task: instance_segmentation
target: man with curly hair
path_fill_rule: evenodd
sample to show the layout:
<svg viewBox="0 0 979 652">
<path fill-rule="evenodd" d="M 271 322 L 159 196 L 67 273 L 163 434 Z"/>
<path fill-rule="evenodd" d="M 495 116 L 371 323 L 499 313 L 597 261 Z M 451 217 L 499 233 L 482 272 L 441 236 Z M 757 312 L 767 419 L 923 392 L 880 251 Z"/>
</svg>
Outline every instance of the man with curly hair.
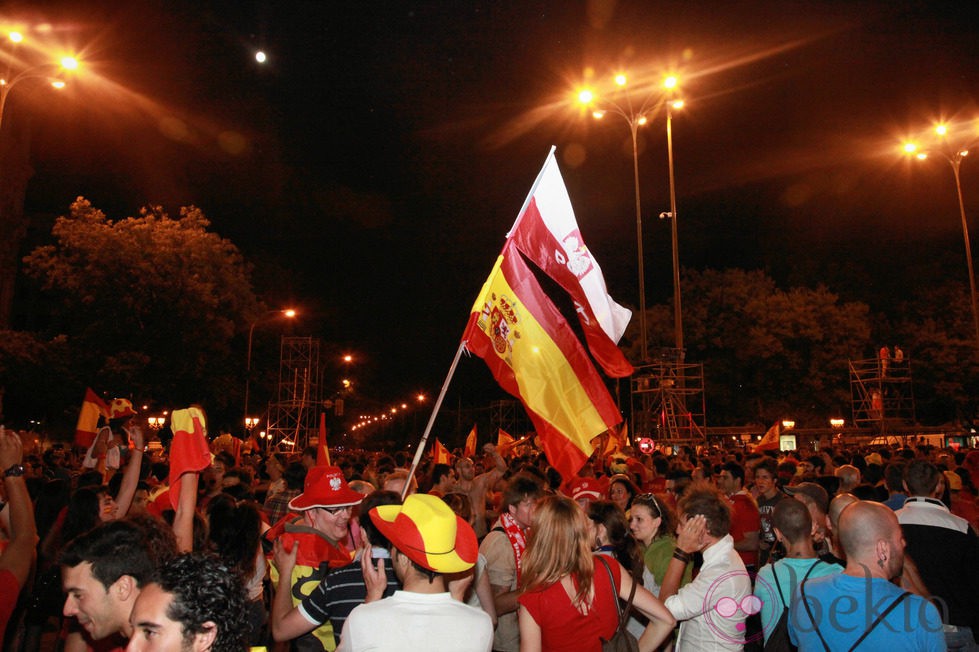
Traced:
<svg viewBox="0 0 979 652">
<path fill-rule="evenodd" d="M 247 649 L 246 635 L 245 596 L 241 579 L 215 557 L 198 553 L 190 553 L 179 556 L 164 564 L 151 581 L 143 587 L 134 605 L 130 621 L 133 632 L 127 651 L 178 652 L 240 652 Z"/>
</svg>

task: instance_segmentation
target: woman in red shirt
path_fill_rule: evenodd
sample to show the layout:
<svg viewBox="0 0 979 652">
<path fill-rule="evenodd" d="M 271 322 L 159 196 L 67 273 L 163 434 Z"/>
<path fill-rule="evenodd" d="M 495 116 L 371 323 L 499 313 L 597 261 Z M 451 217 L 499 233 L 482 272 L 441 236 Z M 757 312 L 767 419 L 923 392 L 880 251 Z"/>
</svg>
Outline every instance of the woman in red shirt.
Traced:
<svg viewBox="0 0 979 652">
<path fill-rule="evenodd" d="M 594 536 L 589 534 L 588 520 L 582 509 L 570 498 L 549 495 L 538 502 L 527 548 L 522 559 L 520 583 L 524 591 L 519 600 L 520 652 L 601 652 L 602 641 L 610 639 L 618 626 L 618 611 L 614 596 L 627 600 L 632 589 L 633 580 L 614 559 L 607 559 L 615 583 L 614 588 L 608 573 L 591 551 Z M 651 620 L 639 641 L 640 650 L 653 651 L 672 630 L 675 621 L 669 611 L 650 593 L 637 584 L 632 604 Z"/>
</svg>

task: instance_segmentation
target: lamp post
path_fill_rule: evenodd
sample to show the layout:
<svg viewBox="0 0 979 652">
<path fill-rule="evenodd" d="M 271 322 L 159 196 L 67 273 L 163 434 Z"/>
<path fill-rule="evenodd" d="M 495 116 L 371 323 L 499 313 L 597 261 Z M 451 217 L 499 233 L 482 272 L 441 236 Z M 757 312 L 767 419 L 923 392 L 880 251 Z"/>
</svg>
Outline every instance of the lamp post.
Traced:
<svg viewBox="0 0 979 652">
<path fill-rule="evenodd" d="M 678 217 L 676 201 L 675 176 L 672 131 L 672 124 L 673 110 L 682 108 L 684 102 L 671 97 L 666 104 L 666 130 L 668 150 L 668 162 L 671 230 L 673 283 L 674 293 L 674 332 L 675 346 L 681 363 L 684 358 L 684 351 L 680 277 L 678 243 Z M 675 76 L 669 76 L 663 85 L 672 93 L 676 86 L 677 81 Z"/>
<path fill-rule="evenodd" d="M 291 319 L 295 317 L 297 313 L 292 309 L 286 309 L 284 310 L 273 310 L 266 313 L 253 321 L 250 325 L 248 337 L 247 348 L 244 401 L 244 410 L 243 417 L 248 420 L 249 405 L 250 375 L 252 352 L 253 336 L 256 325 L 270 318 L 277 317 L 283 317 Z"/>
<path fill-rule="evenodd" d="M 970 285 L 970 297 L 974 324 L 976 347 L 979 352 L 979 298 L 977 298 L 977 290 L 967 218 L 965 210 L 960 173 L 960 168 L 962 161 L 969 153 L 968 147 L 975 142 L 975 137 L 971 141 L 962 146 L 953 146 L 947 139 L 949 132 L 949 126 L 940 123 L 935 129 L 935 133 L 940 139 L 941 147 L 932 150 L 948 162 L 952 170 L 955 182 Z M 930 152 L 926 150 L 921 150 L 917 143 L 905 143 L 903 148 L 905 152 L 919 160 L 925 160 Z"/>
<path fill-rule="evenodd" d="M 578 95 L 578 102 L 585 106 L 597 106 L 592 112 L 594 119 L 602 119 L 610 112 L 624 119 L 629 126 L 632 140 L 636 226 L 641 356 L 644 362 L 649 359 L 647 329 L 644 262 L 638 155 L 638 128 L 648 123 L 649 115 L 656 112 L 664 103 L 664 96 L 661 92 L 647 93 L 641 102 L 634 103 L 633 96 L 626 92 L 628 77 L 620 73 L 613 78 L 618 90 L 608 98 L 600 98 L 590 89 L 581 90 Z M 666 102 L 667 132 L 670 169 L 671 216 L 676 214 L 675 201 L 671 126 L 672 109 L 681 107 L 683 102 Z M 677 248 L 676 219 L 673 223 L 673 250 L 675 310 L 679 316 L 679 272 Z M 665 79 L 664 86 L 671 94 L 676 85 L 676 78 L 672 76 Z M 674 327 L 678 335 L 678 347 L 682 347 L 682 331 L 678 316 Z"/>
</svg>

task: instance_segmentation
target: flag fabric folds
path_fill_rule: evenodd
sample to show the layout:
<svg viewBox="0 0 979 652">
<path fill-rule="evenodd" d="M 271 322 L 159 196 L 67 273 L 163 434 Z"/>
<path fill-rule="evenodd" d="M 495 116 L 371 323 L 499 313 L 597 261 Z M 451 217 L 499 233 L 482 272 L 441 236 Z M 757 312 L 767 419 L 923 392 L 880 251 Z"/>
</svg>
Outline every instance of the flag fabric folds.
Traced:
<svg viewBox="0 0 979 652">
<path fill-rule="evenodd" d="M 595 359 L 610 377 L 627 377 L 633 372 L 633 368 L 617 345 L 631 317 L 631 311 L 617 304 L 608 293 L 603 274 L 598 264 L 585 244 L 578 227 L 569 196 L 552 150 L 549 154 L 527 203 L 508 236 L 517 248 L 563 288 L 572 298 L 590 350 Z"/>
<path fill-rule="evenodd" d="M 332 466 L 329 452 L 327 439 L 326 416 L 325 412 L 320 414 L 318 446 L 317 451 L 316 466 Z"/>
<path fill-rule="evenodd" d="M 433 450 L 433 464 L 444 464 L 451 465 L 451 456 L 447 448 L 436 438 Z"/>
<path fill-rule="evenodd" d="M 98 429 L 99 417 L 108 419 L 108 405 L 91 389 L 87 387 L 85 396 L 80 411 L 76 427 L 75 438 L 75 446 L 89 448 L 95 440 Z"/>
<path fill-rule="evenodd" d="M 574 476 L 594 450 L 589 440 L 621 421 L 622 417 L 597 371 L 570 326 L 543 291 L 533 273 L 508 240 L 475 302 L 463 338 L 467 349 L 484 359 L 498 383 L 508 392 L 521 400 L 539 436 L 550 463 L 566 478 Z"/>
<path fill-rule="evenodd" d="M 477 442 L 477 428 L 475 423 L 472 429 L 467 437 L 463 455 L 470 458 L 475 457 Z"/>
<path fill-rule="evenodd" d="M 211 465 L 211 456 L 206 436 L 206 421 L 203 411 L 197 406 L 173 411 L 171 415 L 171 428 L 174 434 L 170 449 L 169 494 L 172 508 L 176 509 L 179 503 L 180 485 L 179 479 L 184 473 L 201 471 Z"/>
<path fill-rule="evenodd" d="M 496 445 L 500 453 L 504 455 L 510 452 L 510 448 L 515 444 L 515 439 L 501 428 L 498 430 L 498 437 Z"/>
<path fill-rule="evenodd" d="M 780 439 L 781 429 L 780 425 L 777 421 L 773 426 L 768 429 L 763 437 L 755 446 L 753 450 L 757 451 L 772 450 L 779 450 L 780 446 Z"/>
</svg>

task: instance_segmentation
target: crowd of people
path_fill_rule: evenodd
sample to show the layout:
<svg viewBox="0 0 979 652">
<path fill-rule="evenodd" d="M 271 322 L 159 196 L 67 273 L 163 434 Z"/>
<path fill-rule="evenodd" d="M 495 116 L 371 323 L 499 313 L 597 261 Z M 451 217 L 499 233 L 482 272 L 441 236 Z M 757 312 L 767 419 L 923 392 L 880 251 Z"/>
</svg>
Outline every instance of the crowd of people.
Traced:
<svg viewBox="0 0 979 652">
<path fill-rule="evenodd" d="M 266 452 L 246 444 L 221 449 L 206 440 L 202 414 L 191 410 L 181 432 L 168 447 L 149 446 L 132 414 L 109 425 L 88 449 L 59 444 L 25 456 L 20 436 L 0 429 L 0 471 L 3 475 L 0 572 L 0 632 L 5 650 L 296 650 L 595 651 L 626 631 L 642 650 L 843 649 L 975 650 L 979 625 L 979 450 L 908 446 L 827 446 L 809 453 L 690 447 L 641 454 L 629 448 L 592 457 L 575 477 L 563 478 L 538 450 L 487 445 L 475 456 L 456 454 L 448 465 L 426 458 L 412 475 L 407 452 L 334 451 L 331 462 L 317 446 L 294 452 Z"/>
</svg>

